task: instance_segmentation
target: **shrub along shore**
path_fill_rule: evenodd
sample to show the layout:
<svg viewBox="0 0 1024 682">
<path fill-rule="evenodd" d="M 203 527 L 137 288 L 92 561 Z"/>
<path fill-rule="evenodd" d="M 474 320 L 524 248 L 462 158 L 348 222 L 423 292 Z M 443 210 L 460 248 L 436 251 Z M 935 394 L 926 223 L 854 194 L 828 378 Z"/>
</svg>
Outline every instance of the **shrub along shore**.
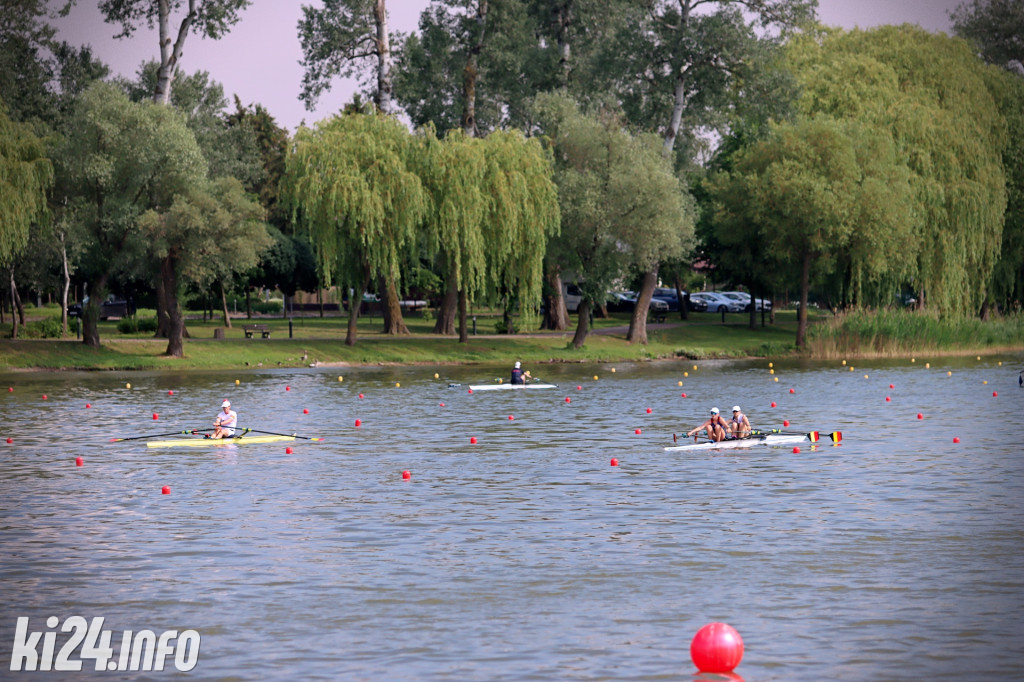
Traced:
<svg viewBox="0 0 1024 682">
<path fill-rule="evenodd" d="M 91 348 L 74 339 L 0 339 L 0 370 L 64 370 L 243 369 L 248 368 L 398 364 L 502 364 L 518 359 L 533 365 L 552 362 L 615 362 L 678 358 L 691 359 L 777 357 L 799 354 L 795 347 L 796 317 L 794 311 L 779 311 L 775 323 L 750 329 L 747 314 L 726 314 L 724 324 L 719 314 L 692 314 L 687 322 L 672 317 L 664 324 L 650 324 L 648 345 L 626 343 L 625 337 L 628 320 L 623 313 L 595 321 L 595 329 L 582 350 L 571 349 L 572 331 L 503 335 L 494 333 L 497 316 L 479 316 L 476 334 L 463 345 L 456 338 L 431 334 L 432 321 L 414 318 L 407 320 L 412 334 L 399 336 L 382 335 L 380 318 L 361 319 L 357 345 L 345 346 L 345 317 L 233 320 L 233 328 L 224 328 L 220 321 L 189 320 L 184 359 L 163 357 L 166 342 L 146 332 L 118 333 L 116 321 L 101 323 L 102 348 Z M 1017 314 L 986 322 L 968 319 L 950 322 L 907 311 L 854 312 L 836 316 L 815 310 L 808 348 L 800 354 L 811 358 L 865 358 L 920 354 L 982 354 L 1024 351 L 1024 315 Z M 263 339 L 258 331 L 252 339 L 244 337 L 243 326 L 252 323 L 267 324 L 271 337 Z M 221 330 L 225 338 L 214 339 L 215 330 Z"/>
</svg>

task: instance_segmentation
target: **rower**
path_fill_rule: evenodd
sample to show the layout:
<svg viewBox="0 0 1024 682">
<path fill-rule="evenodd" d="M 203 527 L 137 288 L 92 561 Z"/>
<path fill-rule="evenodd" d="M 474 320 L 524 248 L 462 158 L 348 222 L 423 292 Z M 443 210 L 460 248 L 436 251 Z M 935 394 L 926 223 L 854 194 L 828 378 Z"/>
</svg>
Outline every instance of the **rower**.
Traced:
<svg viewBox="0 0 1024 682">
<path fill-rule="evenodd" d="M 529 376 L 529 372 L 524 372 L 521 368 L 521 361 L 516 361 L 512 370 L 510 383 L 514 385 L 522 385 L 526 383 L 526 380 Z"/>
<path fill-rule="evenodd" d="M 698 438 L 697 434 L 702 430 L 706 430 L 708 438 L 712 441 L 719 442 L 725 440 L 728 428 L 727 423 L 721 418 L 717 407 L 712 407 L 710 417 L 704 423 L 688 432 L 686 436 L 693 436 L 696 443 Z"/>
<path fill-rule="evenodd" d="M 731 438 L 745 438 L 750 436 L 752 431 L 750 423 L 748 419 L 741 411 L 739 406 L 735 405 L 732 409 L 733 416 L 729 423 L 730 435 Z"/>
<path fill-rule="evenodd" d="M 231 404 L 228 399 L 224 399 L 221 406 L 222 412 L 217 415 L 214 422 L 215 432 L 208 437 L 215 439 L 229 438 L 234 436 L 234 429 L 237 424 L 237 415 L 235 411 L 231 410 Z"/>
</svg>

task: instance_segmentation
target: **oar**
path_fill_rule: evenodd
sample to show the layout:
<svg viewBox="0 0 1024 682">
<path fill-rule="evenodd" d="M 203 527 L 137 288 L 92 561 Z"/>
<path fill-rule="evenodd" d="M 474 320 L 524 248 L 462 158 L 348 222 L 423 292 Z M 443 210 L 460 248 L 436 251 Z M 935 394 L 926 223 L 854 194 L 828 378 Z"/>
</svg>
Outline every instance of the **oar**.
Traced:
<svg viewBox="0 0 1024 682">
<path fill-rule="evenodd" d="M 205 431 L 211 431 L 214 429 L 210 428 L 211 429 L 187 430 L 158 434 L 153 434 L 128 438 L 111 438 L 110 442 L 130 441 L 134 440 L 159 437 L 166 436 L 186 434 L 189 435 L 197 435 Z"/>
<path fill-rule="evenodd" d="M 818 441 L 821 435 L 818 431 L 806 432 L 786 431 L 778 429 L 769 429 L 771 430 L 752 431 L 752 435 L 761 435 L 774 434 L 783 435 L 804 436 L 813 442 Z M 826 434 L 834 442 L 841 442 L 842 438 L 842 433 L 837 431 Z"/>
<path fill-rule="evenodd" d="M 243 433 L 261 433 L 271 435 L 290 437 L 314 441 L 322 441 L 326 439 L 320 437 L 309 437 L 299 436 L 295 434 L 278 433 L 274 432 L 264 431 L 249 428 L 233 427 L 237 431 L 242 431 Z M 235 437 L 240 437 L 236 435 Z"/>
</svg>

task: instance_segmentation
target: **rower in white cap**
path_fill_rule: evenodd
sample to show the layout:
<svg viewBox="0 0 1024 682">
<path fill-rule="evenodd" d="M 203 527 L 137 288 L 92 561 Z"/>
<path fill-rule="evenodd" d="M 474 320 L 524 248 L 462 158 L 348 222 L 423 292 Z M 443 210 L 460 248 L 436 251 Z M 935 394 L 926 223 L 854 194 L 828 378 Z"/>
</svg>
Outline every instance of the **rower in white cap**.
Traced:
<svg viewBox="0 0 1024 682">
<path fill-rule="evenodd" d="M 732 418 L 729 423 L 730 438 L 745 438 L 750 436 L 752 430 L 749 420 L 741 411 L 739 406 L 735 405 L 732 409 Z"/>
<path fill-rule="evenodd" d="M 216 417 L 214 422 L 215 432 L 208 437 L 215 439 L 229 438 L 234 436 L 234 430 L 237 424 L 237 413 L 231 409 L 231 404 L 229 400 L 224 399 L 221 405 L 222 410 Z"/>
<path fill-rule="evenodd" d="M 686 436 L 694 436 L 695 443 L 697 441 L 699 432 L 706 429 L 708 438 L 712 441 L 719 442 L 725 440 L 728 430 L 728 424 L 721 418 L 718 407 L 711 408 L 710 416 L 704 423 L 688 432 Z"/>
<path fill-rule="evenodd" d="M 522 385 L 532 378 L 529 371 L 524 372 L 521 368 L 521 361 L 516 361 L 511 372 L 511 376 L 510 383 L 514 385 Z"/>
</svg>

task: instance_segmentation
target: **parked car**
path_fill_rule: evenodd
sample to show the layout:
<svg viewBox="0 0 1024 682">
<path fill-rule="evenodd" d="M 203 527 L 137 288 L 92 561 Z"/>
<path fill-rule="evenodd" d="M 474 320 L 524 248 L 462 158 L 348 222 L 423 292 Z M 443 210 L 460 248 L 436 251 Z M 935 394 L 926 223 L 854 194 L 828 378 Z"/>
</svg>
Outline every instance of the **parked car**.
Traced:
<svg viewBox="0 0 1024 682">
<path fill-rule="evenodd" d="M 724 296 L 717 292 L 698 292 L 690 294 L 691 300 L 696 299 L 706 302 L 708 312 L 741 312 L 745 305 L 739 301 Z"/>
<path fill-rule="evenodd" d="M 744 304 L 743 312 L 749 312 L 751 305 L 751 297 L 749 293 L 743 292 L 729 291 L 731 292 L 720 292 L 722 295 L 741 302 Z M 772 310 L 772 301 L 759 298 L 756 301 L 756 311 Z"/>
<path fill-rule="evenodd" d="M 112 294 L 108 299 L 100 304 L 100 320 L 106 320 L 112 317 L 121 318 L 134 314 L 134 306 L 130 301 L 115 299 Z M 90 299 L 87 295 L 82 302 L 72 304 L 68 306 L 67 312 L 70 317 L 82 317 L 84 308 L 88 303 Z"/>
<path fill-rule="evenodd" d="M 571 313 L 577 312 L 579 306 L 582 300 L 582 294 L 577 285 L 572 283 L 562 283 L 562 293 L 567 311 Z"/>
<path fill-rule="evenodd" d="M 637 301 L 637 292 L 627 291 L 621 292 L 608 292 L 607 305 L 608 312 L 631 312 L 635 309 Z M 649 307 L 649 312 L 653 314 L 664 314 L 669 312 L 669 304 L 665 301 L 659 298 L 652 298 Z"/>
<path fill-rule="evenodd" d="M 665 301 L 668 305 L 668 310 L 671 312 L 678 312 L 680 308 L 675 288 L 658 287 L 653 290 L 653 297 Z"/>
</svg>

